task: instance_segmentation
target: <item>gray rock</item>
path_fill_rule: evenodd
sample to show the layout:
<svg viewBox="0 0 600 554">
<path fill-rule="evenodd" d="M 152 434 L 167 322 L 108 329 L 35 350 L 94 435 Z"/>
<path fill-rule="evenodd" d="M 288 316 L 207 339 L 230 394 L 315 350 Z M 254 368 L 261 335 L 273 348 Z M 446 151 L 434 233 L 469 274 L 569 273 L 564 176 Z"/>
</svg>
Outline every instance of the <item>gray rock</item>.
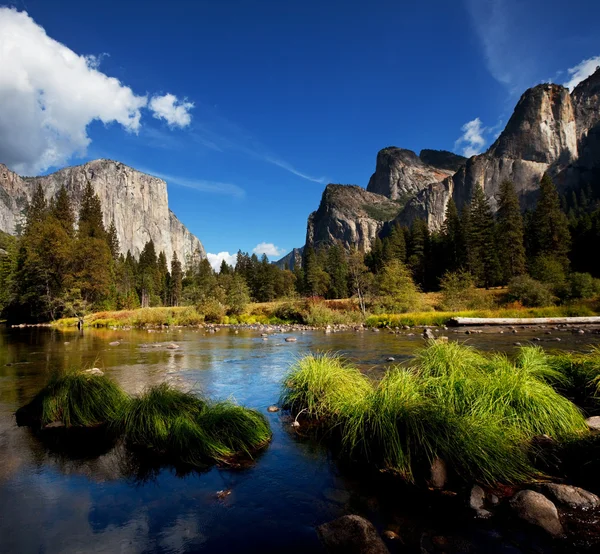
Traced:
<svg viewBox="0 0 600 554">
<path fill-rule="evenodd" d="M 109 343 L 109 346 L 119 346 L 120 344 L 120 342 L 118 341 L 114 341 Z"/>
<path fill-rule="evenodd" d="M 562 536 L 564 532 L 556 507 L 553 502 L 542 494 L 531 490 L 522 490 L 513 497 L 510 502 L 511 508 L 520 518 L 529 523 L 540 527 L 553 536 Z"/>
<path fill-rule="evenodd" d="M 334 554 L 338 553 L 343 554 L 389 554 L 389 551 L 373 525 L 365 519 L 357 515 L 348 515 L 317 527 L 317 534 L 328 552 Z"/>
<path fill-rule="evenodd" d="M 430 479 L 429 484 L 434 488 L 442 489 L 445 487 L 447 480 L 447 468 L 445 462 L 439 458 L 435 458 L 431 464 L 430 473 Z"/>
<path fill-rule="evenodd" d="M 180 346 L 174 343 L 173 343 L 166 345 L 166 348 L 172 350 L 179 349 L 180 347 Z"/>
<path fill-rule="evenodd" d="M 428 340 L 436 338 L 434 333 L 428 328 L 426 328 L 423 332 L 423 338 Z"/>
<path fill-rule="evenodd" d="M 280 408 L 274 405 L 272 405 L 267 408 L 267 410 L 268 412 L 273 413 L 277 412 L 281 409 Z"/>
<path fill-rule="evenodd" d="M 409 195 L 415 195 L 431 183 L 435 183 L 453 175 L 460 166 L 466 162 L 466 158 L 447 153 L 454 157 L 453 164 L 442 164 L 446 167 L 435 167 L 428 162 L 438 163 L 442 162 L 429 154 L 430 150 L 425 154 L 426 162 L 413 151 L 394 147 L 390 147 L 380 150 L 377 156 L 375 173 L 371 176 L 367 187 L 368 191 L 382 195 L 394 200 L 402 199 Z"/>
<path fill-rule="evenodd" d="M 395 361 L 395 358 L 390 356 L 390 358 L 389 356 L 386 360 L 387 362 L 391 362 Z"/>
<path fill-rule="evenodd" d="M 103 209 L 103 218 L 107 229 L 114 220 L 122 253 L 129 251 L 137 258 L 147 241 L 152 239 L 157 252 L 163 251 L 169 261 L 175 251 L 180 261 L 184 261 L 197 253 L 201 259 L 206 257 L 202 244 L 177 218 L 169 209 L 166 181 L 143 173 L 118 162 L 99 158 L 79 166 L 68 167 L 46 176 L 21 178 L 0 163 L 0 230 L 13 234 L 16 225 L 22 221 L 22 204 L 30 200 L 39 182 L 48 199 L 55 197 L 61 185 L 65 185 L 72 198 L 76 218 L 84 188 L 89 180 L 100 198 Z"/>
<path fill-rule="evenodd" d="M 492 513 L 485 508 L 486 493 L 479 485 L 475 485 L 471 490 L 469 501 L 469 506 L 475 511 L 478 518 L 486 519 L 492 516 Z"/>
<path fill-rule="evenodd" d="M 540 486 L 541 491 L 549 498 L 558 504 L 572 508 L 583 509 L 585 510 L 597 508 L 600 504 L 600 498 L 594 494 L 578 487 L 568 485 L 552 483 L 546 483 Z"/>
<path fill-rule="evenodd" d="M 600 416 L 594 416 L 587 419 L 586 420 L 588 427 L 592 430 L 596 431 L 600 431 Z"/>
<path fill-rule="evenodd" d="M 295 337 L 286 337 L 285 340 L 285 342 L 289 342 L 289 343 L 293 342 L 297 342 L 297 338 Z"/>
</svg>

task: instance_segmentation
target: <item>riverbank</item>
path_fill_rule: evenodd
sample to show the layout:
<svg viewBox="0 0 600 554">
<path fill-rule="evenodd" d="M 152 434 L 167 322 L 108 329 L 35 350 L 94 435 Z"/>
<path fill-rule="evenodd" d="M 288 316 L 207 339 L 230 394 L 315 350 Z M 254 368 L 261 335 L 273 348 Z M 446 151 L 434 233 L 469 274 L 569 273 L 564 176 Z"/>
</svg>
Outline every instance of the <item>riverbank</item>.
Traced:
<svg viewBox="0 0 600 554">
<path fill-rule="evenodd" d="M 84 317 L 84 324 L 89 327 L 128 328 L 192 327 L 217 325 L 224 326 L 258 326 L 263 325 L 284 326 L 299 330 L 320 329 L 330 327 L 343 329 L 360 327 L 379 328 L 396 328 L 422 326 L 446 326 L 455 318 L 543 318 L 586 317 L 600 315 L 598 300 L 581 301 L 575 304 L 537 308 L 509 307 L 459 311 L 439 311 L 435 309 L 435 295 L 424 295 L 427 301 L 423 303 L 428 309 L 420 312 L 369 314 L 364 318 L 353 300 L 321 300 L 317 301 L 297 300 L 250 304 L 243 314 L 235 316 L 204 314 L 194 307 L 158 307 L 129 310 L 95 312 Z M 78 322 L 77 318 L 64 318 L 48 324 L 57 327 L 76 327 Z"/>
</svg>

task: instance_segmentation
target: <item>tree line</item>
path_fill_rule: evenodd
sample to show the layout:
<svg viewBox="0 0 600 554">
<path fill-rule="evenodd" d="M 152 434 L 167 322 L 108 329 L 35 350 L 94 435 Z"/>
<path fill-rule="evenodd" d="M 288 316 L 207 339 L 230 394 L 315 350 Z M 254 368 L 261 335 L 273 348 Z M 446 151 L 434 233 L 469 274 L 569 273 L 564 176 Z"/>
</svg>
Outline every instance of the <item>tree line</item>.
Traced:
<svg viewBox="0 0 600 554">
<path fill-rule="evenodd" d="M 495 215 L 481 187 L 475 187 L 470 201 L 459 211 L 452 198 L 448 203 L 442 230 L 431 233 L 425 221 L 417 220 L 409 227 L 393 224 L 383 238 L 376 238 L 369 253 L 346 249 L 341 243 L 319 248 L 305 247 L 301 267 L 279 269 L 266 258 L 238 251 L 235 267 L 223 262 L 217 272 L 198 251 L 181 262 L 175 253 L 170 261 L 148 240 L 137 260 L 130 252 L 122 254 L 114 224 L 104 227 L 101 202 L 90 183 L 85 186 L 77 220 L 66 187 L 61 187 L 56 196 L 48 203 L 39 184 L 27 209 L 25 222 L 17 237 L 0 236 L 0 309 L 9 321 L 40 321 L 84 314 L 92 310 L 132 309 L 137 307 L 195 305 L 204 313 L 240 315 L 250 301 L 263 302 L 299 296 L 338 299 L 356 296 L 362 311 L 366 312 L 367 297 L 377 297 L 382 310 L 403 311 L 413 308 L 417 292 L 453 288 L 507 286 L 520 289 L 525 304 L 547 303 L 557 297 L 564 300 L 589 295 L 597 289 L 594 277 L 600 276 L 600 259 L 593 254 L 600 243 L 600 206 L 591 186 L 560 196 L 549 175 L 541 179 L 537 204 L 533 210 L 522 214 L 514 183 L 505 180 L 500 186 Z"/>
</svg>

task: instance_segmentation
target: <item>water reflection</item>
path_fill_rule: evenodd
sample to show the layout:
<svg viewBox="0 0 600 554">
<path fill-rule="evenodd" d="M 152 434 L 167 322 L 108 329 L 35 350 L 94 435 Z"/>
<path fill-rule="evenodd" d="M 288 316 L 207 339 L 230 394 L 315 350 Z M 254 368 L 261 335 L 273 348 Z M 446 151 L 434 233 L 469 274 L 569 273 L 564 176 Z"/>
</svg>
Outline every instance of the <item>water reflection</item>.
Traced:
<svg viewBox="0 0 600 554">
<path fill-rule="evenodd" d="M 497 529 L 474 522 L 455 505 L 436 504 L 435 508 L 400 485 L 386 481 L 374 483 L 355 471 L 340 468 L 323 445 L 293 436 L 280 413 L 267 413 L 265 408 L 278 401 L 281 380 L 295 358 L 313 350 L 338 351 L 358 363 L 364 371 L 376 376 L 384 370 L 388 356 L 406 360 L 423 340 L 418 336 L 399 336 L 385 332 L 294 334 L 299 341 L 287 344 L 280 333 L 263 341 L 258 331 L 204 333 L 198 330 L 158 332 L 88 330 L 84 333 L 44 329 L 0 331 L 0 538 L 0 552 L 119 552 L 315 552 L 322 552 L 313 527 L 346 513 L 362 513 L 381 527 L 398 526 L 406 540 L 405 551 L 418 551 L 423 533 L 458 533 L 479 545 L 478 552 L 519 551 L 532 538 L 518 530 Z M 155 463 L 111 442 L 79 441 L 74 449 L 66 449 L 58 434 L 44 439 L 15 424 L 14 411 L 31 400 L 52 372 L 81 367 L 99 367 L 132 394 L 166 380 L 183 388 L 199 390 L 213 398 L 230 398 L 266 413 L 274 431 L 273 442 L 251 467 L 236 470 L 212 467 L 203 472 Z M 514 335 L 463 335 L 456 336 L 480 348 L 513 349 Z M 551 345 L 582 350 L 600 337 L 562 334 L 562 342 Z M 541 331 L 531 330 L 520 333 L 518 340 L 524 342 Z M 522 545 L 515 550 L 497 550 L 497 543 Z M 546 547 L 543 538 L 536 537 L 532 548 Z M 219 500 L 216 492 L 231 489 L 231 494 Z M 178 349 L 166 348 L 174 342 Z"/>
</svg>

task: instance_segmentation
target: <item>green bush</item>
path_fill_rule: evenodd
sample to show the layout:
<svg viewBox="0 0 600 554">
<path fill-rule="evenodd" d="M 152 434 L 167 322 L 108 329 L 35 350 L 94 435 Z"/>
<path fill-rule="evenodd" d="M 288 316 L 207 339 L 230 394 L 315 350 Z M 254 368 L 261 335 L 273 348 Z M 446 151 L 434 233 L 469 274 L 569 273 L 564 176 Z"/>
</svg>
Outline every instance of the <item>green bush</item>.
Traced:
<svg viewBox="0 0 600 554">
<path fill-rule="evenodd" d="M 542 307 L 554 305 L 554 297 L 549 286 L 526 275 L 522 275 L 512 279 L 508 285 L 507 300 L 514 302 L 519 302 L 526 307 Z"/>
<path fill-rule="evenodd" d="M 457 271 L 455 272 L 446 272 L 440 281 L 441 297 L 441 305 L 444 310 L 453 311 L 468 309 L 477 295 L 477 290 L 474 284 L 473 276 L 468 271 Z"/>
<path fill-rule="evenodd" d="M 592 298 L 600 293 L 600 280 L 593 278 L 591 274 L 587 273 L 581 273 L 573 272 L 567 278 L 567 283 L 566 290 L 567 298 L 571 300 Z"/>
<path fill-rule="evenodd" d="M 413 280 L 410 272 L 406 266 L 398 260 L 392 260 L 385 265 L 377 277 L 377 281 L 379 297 L 378 303 L 384 311 L 388 312 L 405 313 L 413 311 L 418 311 L 421 306 L 422 302 L 419 290 Z"/>
<path fill-rule="evenodd" d="M 226 314 L 226 308 L 221 302 L 216 299 L 210 298 L 212 299 L 207 299 L 200 303 L 197 308 L 197 311 L 204 316 L 204 321 L 208 323 L 221 323 Z"/>
</svg>

